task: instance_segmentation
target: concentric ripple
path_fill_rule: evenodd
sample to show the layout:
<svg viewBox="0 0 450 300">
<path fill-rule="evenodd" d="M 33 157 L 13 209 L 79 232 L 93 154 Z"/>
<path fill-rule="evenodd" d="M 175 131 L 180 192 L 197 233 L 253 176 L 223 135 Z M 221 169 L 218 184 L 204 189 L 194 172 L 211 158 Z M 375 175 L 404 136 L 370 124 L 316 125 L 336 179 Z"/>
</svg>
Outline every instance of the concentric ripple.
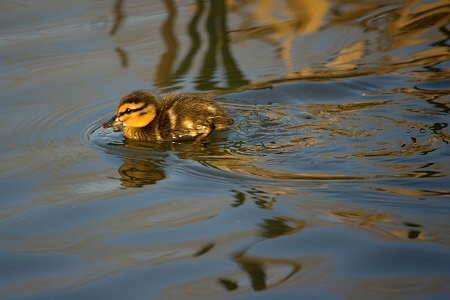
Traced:
<svg viewBox="0 0 450 300">
<path fill-rule="evenodd" d="M 133 142 L 125 140 L 120 131 L 100 128 L 100 121 L 93 121 L 84 131 L 85 142 L 96 151 L 103 151 L 121 158 L 126 166 L 118 170 L 126 177 L 134 178 L 137 182 L 128 184 L 140 186 L 156 180 L 147 171 L 154 172 L 155 167 L 164 169 L 173 164 L 171 170 L 189 179 L 199 175 L 208 180 L 214 177 L 233 176 L 256 180 L 265 179 L 278 181 L 305 180 L 369 180 L 379 178 L 400 178 L 417 177 L 422 164 L 418 163 L 400 166 L 397 161 L 434 152 L 447 142 L 442 134 L 435 131 L 431 125 L 416 120 L 416 112 L 407 111 L 406 100 L 409 105 L 412 100 L 393 99 L 388 94 L 382 99 L 361 94 L 361 102 L 316 103 L 306 103 L 300 99 L 283 103 L 279 95 L 296 83 L 275 87 L 273 94 L 266 93 L 267 101 L 259 99 L 260 104 L 247 104 L 238 97 L 252 95 L 249 91 L 219 98 L 230 111 L 235 119 L 235 125 L 229 131 L 213 133 L 208 144 L 201 145 L 194 143 L 157 143 Z M 390 117 L 387 111 L 405 115 L 402 119 Z M 397 136 L 397 141 L 386 140 L 386 136 Z M 422 101 L 418 100 L 414 107 L 420 107 Z M 197 164 L 186 163 L 187 159 Z M 423 176 L 427 176 L 425 171 L 421 170 Z M 142 183 L 138 182 L 141 177 Z"/>
</svg>

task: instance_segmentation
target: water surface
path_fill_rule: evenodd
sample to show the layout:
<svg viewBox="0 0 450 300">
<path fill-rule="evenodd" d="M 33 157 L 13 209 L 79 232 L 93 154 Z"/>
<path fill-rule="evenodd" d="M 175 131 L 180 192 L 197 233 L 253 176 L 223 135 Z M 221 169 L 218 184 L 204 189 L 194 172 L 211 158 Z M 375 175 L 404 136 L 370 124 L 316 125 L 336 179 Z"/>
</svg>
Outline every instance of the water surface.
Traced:
<svg viewBox="0 0 450 300">
<path fill-rule="evenodd" d="M 0 297 L 5 298 L 94 298 L 177 299 L 204 298 L 263 299 L 308 297 L 336 299 L 424 298 L 446 299 L 450 293 L 450 158 L 449 154 L 450 70 L 450 7 L 446 1 L 293 1 L 54 1 L 46 0 L 38 2 L 8 1 L 0 4 L 0 89 L 1 105 L 0 184 Z M 125 141 L 120 131 L 101 129 L 101 123 L 110 118 L 120 97 L 133 89 L 150 89 L 158 93 L 195 92 L 208 94 L 228 109 L 236 122 L 229 131 L 214 133 L 206 143 L 141 143 Z"/>
</svg>

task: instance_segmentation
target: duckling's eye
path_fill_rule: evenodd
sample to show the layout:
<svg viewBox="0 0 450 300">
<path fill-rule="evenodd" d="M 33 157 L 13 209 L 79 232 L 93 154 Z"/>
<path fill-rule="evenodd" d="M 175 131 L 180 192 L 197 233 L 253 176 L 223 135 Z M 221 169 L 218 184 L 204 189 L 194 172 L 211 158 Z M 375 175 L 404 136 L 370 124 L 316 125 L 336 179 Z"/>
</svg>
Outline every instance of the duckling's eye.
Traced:
<svg viewBox="0 0 450 300">
<path fill-rule="evenodd" d="M 133 111 L 129 108 L 128 107 L 125 111 L 126 114 L 128 114 L 132 112 Z"/>
</svg>

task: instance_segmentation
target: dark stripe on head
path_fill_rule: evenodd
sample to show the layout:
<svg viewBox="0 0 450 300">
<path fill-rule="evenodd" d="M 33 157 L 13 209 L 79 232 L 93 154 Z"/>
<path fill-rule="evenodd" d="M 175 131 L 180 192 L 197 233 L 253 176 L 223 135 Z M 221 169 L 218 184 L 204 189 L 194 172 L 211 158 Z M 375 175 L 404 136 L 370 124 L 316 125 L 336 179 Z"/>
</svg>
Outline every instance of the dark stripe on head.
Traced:
<svg viewBox="0 0 450 300">
<path fill-rule="evenodd" d="M 147 105 L 144 104 L 143 106 L 133 109 L 132 108 L 128 108 L 124 111 L 120 113 L 118 113 L 118 117 L 120 117 L 126 114 L 129 114 L 137 112 L 142 111 Z M 135 103 L 137 102 L 132 102 Z"/>
</svg>

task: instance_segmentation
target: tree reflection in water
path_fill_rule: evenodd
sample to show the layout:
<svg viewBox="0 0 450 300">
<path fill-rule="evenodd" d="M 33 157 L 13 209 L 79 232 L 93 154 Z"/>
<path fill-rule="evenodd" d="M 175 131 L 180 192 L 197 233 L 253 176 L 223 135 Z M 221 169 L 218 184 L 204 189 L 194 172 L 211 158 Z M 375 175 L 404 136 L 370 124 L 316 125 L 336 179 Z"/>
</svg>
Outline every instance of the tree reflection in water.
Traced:
<svg viewBox="0 0 450 300">
<path fill-rule="evenodd" d="M 199 75 L 196 80 L 196 89 L 203 91 L 211 90 L 220 88 L 220 82 L 214 81 L 215 75 L 219 67 L 218 60 L 220 55 L 222 59 L 222 63 L 225 69 L 225 77 L 227 81 L 226 88 L 234 88 L 250 83 L 244 77 L 233 57 L 231 51 L 228 37 L 227 20 L 227 8 L 224 0 L 212 1 L 206 2 L 206 6 L 209 6 L 209 12 L 205 7 L 205 2 L 200 0 L 196 0 L 195 11 L 188 26 L 188 33 L 191 40 L 191 46 L 188 52 L 181 62 L 178 67 L 174 66 L 178 49 L 177 39 L 173 30 L 176 11 L 173 1 L 169 0 L 164 0 L 169 15 L 163 25 L 161 32 L 166 45 L 166 51 L 161 57 L 157 70 L 154 85 L 161 88 L 173 85 L 189 71 L 196 56 L 203 43 L 208 42 L 208 46 Z M 204 41 L 198 31 L 199 22 L 203 15 L 207 15 L 207 20 L 204 26 L 209 37 Z"/>
<path fill-rule="evenodd" d="M 199 71 L 194 80 L 196 90 L 207 91 L 234 90 L 241 87 L 247 89 L 263 87 L 282 81 L 290 80 L 345 77 L 366 74 L 384 74 L 407 67 L 428 65 L 434 61 L 438 62 L 448 59 L 448 40 L 450 36 L 447 26 L 450 20 L 447 6 L 441 2 L 424 3 L 414 0 L 406 1 L 405 5 L 388 10 L 385 4 L 366 1 L 342 3 L 326 0 L 311 1 L 307 0 L 276 1 L 272 0 L 242 1 L 230 1 L 220 0 L 212 1 L 196 0 L 191 6 L 191 15 L 187 25 L 187 34 L 191 46 L 183 58 L 179 58 L 180 46 L 176 25 L 179 2 L 172 0 L 163 0 L 167 13 L 160 32 L 165 45 L 165 50 L 159 60 L 152 85 L 162 90 L 168 90 L 176 88 L 192 70 L 196 59 L 202 62 Z M 285 69 L 283 74 L 277 74 L 269 80 L 262 80 L 247 78 L 232 51 L 232 46 L 253 39 L 267 45 L 267 49 L 274 49 Z M 109 33 L 113 35 L 117 34 L 124 23 L 125 0 L 116 0 L 113 9 L 113 25 Z M 423 50 L 414 47 L 424 42 L 423 37 L 428 35 L 433 28 L 437 28 L 448 37 Z M 327 32 L 328 28 L 356 29 L 355 34 L 343 41 L 334 41 L 333 32 Z M 117 46 L 116 50 L 124 67 L 128 66 L 128 58 L 123 49 Z M 307 53 L 311 42 L 318 47 L 316 53 Z M 233 16 L 233 28 L 229 29 L 228 20 Z M 224 74 L 222 79 L 218 75 L 221 70 Z"/>
<path fill-rule="evenodd" d="M 161 56 L 156 71 L 155 79 L 153 83 L 155 87 L 162 88 L 169 87 L 174 85 L 189 72 L 196 56 L 200 54 L 200 49 L 202 45 L 207 43 L 207 50 L 203 59 L 203 64 L 197 77 L 196 81 L 196 90 L 205 91 L 224 88 L 228 89 L 235 88 L 248 84 L 249 82 L 240 70 L 232 54 L 231 47 L 228 36 L 227 21 L 227 7 L 224 0 L 210 1 L 197 0 L 195 4 L 195 10 L 189 23 L 187 29 L 191 42 L 191 46 L 186 55 L 177 66 L 175 64 L 179 50 L 179 43 L 174 28 L 177 15 L 177 7 L 175 1 L 169 0 L 163 0 L 167 10 L 167 17 L 161 28 L 161 35 L 164 41 L 166 47 L 165 51 Z M 115 35 L 123 24 L 125 16 L 123 9 L 123 4 L 124 0 L 116 0 L 114 7 L 114 22 L 110 34 Z M 222 83 L 215 80 L 215 75 L 221 64 L 224 68 L 224 75 L 226 79 L 226 87 L 221 87 Z M 209 34 L 207 38 L 203 38 L 199 33 L 200 20 L 206 15 L 205 31 Z M 115 48 L 120 57 L 123 67 L 128 66 L 128 61 L 126 53 L 119 47 Z"/>
<path fill-rule="evenodd" d="M 274 287 L 286 281 L 301 270 L 302 264 L 295 259 L 278 259 L 267 257 L 263 257 L 253 256 L 247 253 L 254 245 L 267 239 L 276 238 L 296 233 L 304 228 L 306 224 L 302 220 L 289 219 L 285 217 L 276 217 L 269 219 L 263 219 L 264 222 L 259 225 L 260 229 L 260 240 L 245 249 L 234 254 L 232 258 L 244 272 L 248 274 L 253 291 L 259 291 Z M 276 280 L 269 281 L 268 276 L 269 268 L 274 266 L 283 266 L 289 270 L 287 273 Z M 218 281 L 224 288 L 231 291 L 239 288 L 239 284 L 236 280 L 227 278 L 220 278 Z"/>
</svg>

